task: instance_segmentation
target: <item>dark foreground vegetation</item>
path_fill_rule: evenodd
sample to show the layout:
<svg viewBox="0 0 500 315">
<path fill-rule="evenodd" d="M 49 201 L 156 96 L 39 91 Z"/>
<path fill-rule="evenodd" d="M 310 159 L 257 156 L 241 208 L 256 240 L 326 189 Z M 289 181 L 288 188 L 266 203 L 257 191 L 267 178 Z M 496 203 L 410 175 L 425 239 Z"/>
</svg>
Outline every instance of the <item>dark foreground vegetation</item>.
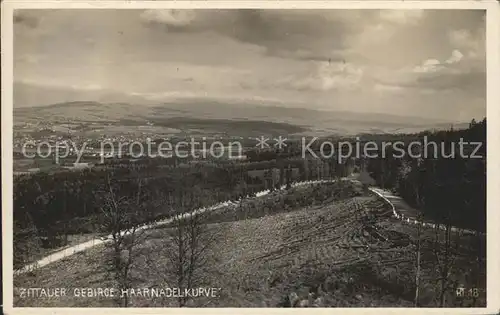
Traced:
<svg viewBox="0 0 500 315">
<path fill-rule="evenodd" d="M 294 187 L 274 192 L 260 198 L 251 197 L 213 212 L 139 233 L 126 240 L 128 248 L 118 250 L 127 267 L 116 267 L 111 259 L 116 250 L 112 243 L 108 246 L 100 246 L 15 278 L 15 287 L 66 287 L 69 293 L 66 297 L 32 299 L 20 298 L 18 289 L 14 294 L 16 306 L 73 307 L 298 307 L 403 307 L 421 306 L 476 307 L 485 306 L 485 268 L 484 259 L 477 263 L 477 253 L 473 238 L 453 233 L 447 242 L 443 231 L 406 225 L 392 218 L 390 207 L 380 199 L 363 189 L 362 185 L 349 182 Z M 219 288 L 216 297 L 173 297 L 138 294 L 138 288 L 201 287 Z M 73 288 L 136 288 L 135 294 L 111 297 L 73 297 Z M 463 286 L 466 294 L 462 297 L 455 294 Z"/>
<path fill-rule="evenodd" d="M 485 232 L 486 226 L 486 119 L 480 122 L 472 121 L 468 129 L 421 133 L 417 135 L 417 141 L 424 143 L 424 137 L 427 137 L 427 143 L 434 142 L 438 144 L 436 157 L 433 153 L 433 145 L 428 146 L 428 157 L 412 158 L 408 156 L 402 158 L 394 157 L 394 150 L 388 147 L 385 153 L 385 158 L 367 159 L 367 170 L 381 187 L 393 189 L 411 205 L 421 210 L 426 218 L 441 222 Z M 470 143 L 463 148 L 463 156 L 460 155 L 459 141 Z M 416 147 L 415 157 L 419 153 L 424 153 L 424 147 Z M 442 145 L 445 151 L 440 151 Z"/>
<path fill-rule="evenodd" d="M 14 267 L 18 268 L 83 236 L 113 235 L 112 241 L 103 246 L 19 276 L 16 286 L 37 286 L 42 283 L 58 286 L 114 286 L 120 289 L 166 285 L 184 288 L 196 285 L 207 285 L 227 288 L 218 299 L 203 302 L 180 298 L 166 301 L 139 300 L 129 297 L 119 299 L 40 302 L 47 306 L 291 306 L 479 306 L 485 303 L 485 238 L 479 234 L 468 236 L 452 231 L 451 226 L 465 227 L 478 231 L 485 231 L 486 209 L 486 142 L 486 120 L 472 123 L 468 129 L 393 136 L 408 146 L 410 141 L 426 139 L 444 144 L 448 151 L 452 142 L 483 142 L 477 153 L 482 159 L 440 156 L 428 158 L 394 157 L 388 146 L 384 158 L 364 158 L 339 162 L 335 156 L 329 159 L 302 158 L 292 144 L 284 151 L 252 151 L 247 162 L 223 160 L 146 159 L 133 163 L 117 159 L 98 167 L 77 172 L 38 173 L 14 177 Z M 338 179 L 354 172 L 369 173 L 379 186 L 394 190 L 415 208 L 423 210 L 421 215 L 438 223 L 444 229 L 428 229 L 405 225 L 390 217 L 391 211 L 380 199 L 371 195 L 365 186 L 342 181 L 309 187 L 291 187 L 293 182 L 318 179 Z M 137 230 L 137 225 L 218 203 L 227 200 L 240 200 L 212 213 L 185 220 L 175 220 L 168 225 L 151 230 Z M 272 192 L 264 198 L 255 198 L 255 193 L 268 188 Z M 455 292 L 464 286 L 468 298 L 458 298 Z M 390 140 L 391 134 L 383 137 L 373 136 L 374 141 Z M 71 269 L 72 274 L 57 274 L 65 268 Z M 19 299 L 19 306 L 34 303 Z M 82 256 L 89 266 L 82 266 Z"/>
<path fill-rule="evenodd" d="M 37 173 L 15 177 L 14 182 L 14 266 L 20 267 L 42 255 L 52 248 L 60 247 L 70 243 L 72 239 L 83 234 L 97 234 L 111 232 L 102 230 L 103 206 L 110 193 L 127 204 L 127 208 L 135 213 L 132 219 L 128 219 L 124 227 L 152 221 L 179 213 L 214 204 L 221 201 L 234 200 L 267 189 L 272 189 L 301 180 L 342 177 L 351 172 L 347 164 L 340 165 L 333 160 L 320 160 L 278 157 L 267 161 L 240 163 L 226 160 L 214 161 L 203 160 L 197 161 L 184 161 L 180 159 L 157 159 L 153 161 L 144 160 L 140 163 L 128 163 L 119 159 L 100 167 L 74 172 Z"/>
</svg>

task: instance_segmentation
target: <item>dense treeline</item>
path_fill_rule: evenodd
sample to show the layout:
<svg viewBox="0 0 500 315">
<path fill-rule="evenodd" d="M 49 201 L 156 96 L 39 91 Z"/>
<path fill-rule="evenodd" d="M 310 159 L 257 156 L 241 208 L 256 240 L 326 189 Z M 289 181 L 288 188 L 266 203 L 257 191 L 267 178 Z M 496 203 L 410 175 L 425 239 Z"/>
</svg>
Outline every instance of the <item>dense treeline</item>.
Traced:
<svg viewBox="0 0 500 315">
<path fill-rule="evenodd" d="M 141 191 L 142 209 L 146 209 L 140 217 L 141 222 L 152 221 L 161 217 L 169 216 L 179 211 L 187 211 L 204 206 L 204 202 L 214 203 L 253 194 L 264 189 L 273 189 L 295 181 L 306 179 L 330 178 L 336 176 L 346 176 L 347 168 L 342 165 L 334 165 L 332 161 L 285 159 L 280 157 L 276 160 L 248 163 L 224 160 L 216 161 L 176 161 L 161 165 L 148 163 L 126 163 L 118 161 L 101 166 L 74 172 L 37 173 L 14 177 L 14 251 L 17 264 L 23 264 L 28 259 L 22 255 L 33 248 L 42 247 L 49 248 L 61 246 L 67 241 L 68 236 L 98 232 L 102 204 L 101 195 L 107 188 L 108 180 L 112 180 L 115 193 L 121 197 L 128 198 Z M 258 171 L 253 176 L 251 171 Z"/>
<path fill-rule="evenodd" d="M 408 139 L 417 139 L 423 146 L 413 145 L 413 157 L 406 153 L 403 157 L 392 147 L 386 147 L 385 157 L 367 159 L 367 170 L 381 187 L 392 189 L 399 193 L 409 204 L 422 211 L 423 215 L 439 222 L 484 231 L 486 226 L 486 119 L 479 122 L 472 121 L 467 129 L 457 130 L 452 129 L 435 132 L 424 132 L 414 135 L 407 135 Z M 460 152 L 460 142 L 469 143 Z M 437 143 L 437 151 L 434 145 L 429 143 Z M 407 150 L 409 142 L 405 142 Z M 425 142 L 428 148 L 425 152 Z"/>
<path fill-rule="evenodd" d="M 217 212 L 207 218 L 208 222 L 216 222 L 235 221 L 261 217 L 267 215 L 271 215 L 283 212 L 291 211 L 317 204 L 323 204 L 326 202 L 334 200 L 338 201 L 357 196 L 362 194 L 360 187 L 348 182 L 337 181 L 325 184 L 315 184 L 307 187 L 295 188 L 291 188 L 283 192 L 269 194 L 265 197 L 261 198 L 248 198 L 233 206 L 237 209 L 230 208 L 222 212 Z"/>
</svg>

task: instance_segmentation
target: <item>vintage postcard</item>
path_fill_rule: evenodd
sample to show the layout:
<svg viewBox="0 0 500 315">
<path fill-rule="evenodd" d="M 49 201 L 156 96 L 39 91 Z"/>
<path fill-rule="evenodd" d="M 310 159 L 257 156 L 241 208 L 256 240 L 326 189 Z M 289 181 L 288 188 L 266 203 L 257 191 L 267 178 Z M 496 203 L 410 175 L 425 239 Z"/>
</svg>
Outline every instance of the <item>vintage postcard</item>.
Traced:
<svg viewBox="0 0 500 315">
<path fill-rule="evenodd" d="M 499 4 L 494 1 L 401 2 L 397 1 L 278 1 L 248 2 L 206 1 L 7 1 L 2 4 L 2 118 L 3 304 L 7 314 L 127 313 L 289 313 L 291 307 L 302 313 L 429 313 L 492 314 L 500 311 L 498 230 L 500 127 Z"/>
</svg>

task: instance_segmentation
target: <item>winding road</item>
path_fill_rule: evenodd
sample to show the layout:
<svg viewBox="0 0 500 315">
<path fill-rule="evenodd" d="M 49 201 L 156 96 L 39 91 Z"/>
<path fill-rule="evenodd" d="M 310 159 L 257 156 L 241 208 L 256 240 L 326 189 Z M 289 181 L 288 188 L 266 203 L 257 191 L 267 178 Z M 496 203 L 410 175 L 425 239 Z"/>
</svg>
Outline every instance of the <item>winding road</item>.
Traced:
<svg viewBox="0 0 500 315">
<path fill-rule="evenodd" d="M 369 189 L 376 194 L 383 198 L 387 203 L 391 205 L 393 212 L 394 217 L 408 223 L 413 224 L 419 224 L 425 227 L 436 228 L 437 223 L 427 219 L 424 221 L 418 221 L 417 219 L 419 211 L 414 208 L 410 206 L 400 197 L 394 194 L 390 191 L 377 187 L 370 187 Z M 474 230 L 470 230 L 456 227 L 452 226 L 450 231 L 473 235 L 479 234 L 484 236 L 485 233 L 478 232 Z M 444 230 L 445 226 L 440 224 L 439 228 Z"/>
<path fill-rule="evenodd" d="M 67 257 L 105 243 L 111 241 L 112 237 L 113 236 L 109 235 L 108 236 L 94 239 L 84 242 L 59 250 L 47 256 L 27 265 L 20 269 L 13 272 L 16 274 L 20 274 L 28 272 L 35 269 L 40 268 L 52 263 L 63 259 Z M 187 213 L 182 214 L 176 217 L 172 217 L 151 223 L 139 226 L 137 230 L 149 229 L 171 223 L 176 219 L 187 218 L 204 212 L 216 210 L 236 203 L 238 201 L 225 201 L 210 207 L 197 209 Z M 318 183 L 334 182 L 336 180 L 317 180 L 315 181 L 310 181 L 298 182 L 291 185 L 294 187 L 303 186 Z M 263 190 L 265 191 L 257 192 L 255 197 L 261 197 L 270 193 L 270 190 Z M 350 180 L 347 178 L 342 178 L 342 180 Z M 285 185 L 280 189 L 285 189 Z M 121 232 L 126 234 L 126 231 Z"/>
<path fill-rule="evenodd" d="M 435 228 L 436 224 L 432 222 L 418 222 L 416 218 L 418 211 L 407 204 L 402 198 L 395 195 L 391 192 L 377 187 L 370 187 L 369 190 L 376 194 L 386 201 L 392 208 L 393 216 L 402 221 L 411 224 L 420 224 L 425 227 Z M 105 243 L 111 240 L 111 235 L 101 238 L 97 238 L 59 250 L 37 261 L 27 265 L 21 269 L 15 271 L 16 274 L 24 273 L 35 269 L 40 268 L 52 263 L 63 259 L 67 257 Z M 180 215 L 177 218 L 187 218 L 204 212 L 216 210 L 236 203 L 238 201 L 226 201 L 207 208 L 196 209 L 191 212 Z M 139 226 L 138 230 L 148 229 L 168 224 L 174 221 L 176 217 L 172 217 L 163 220 Z M 295 187 L 321 183 L 335 182 L 337 180 L 317 180 L 313 181 L 305 181 L 295 183 L 291 186 Z M 476 234 L 476 231 L 469 230 L 452 227 L 452 231 L 457 231 L 468 234 Z M 257 192 L 256 197 L 261 197 L 269 194 L 269 190 Z M 340 179 L 360 183 L 353 176 Z M 283 185 L 282 189 L 286 188 Z"/>
</svg>

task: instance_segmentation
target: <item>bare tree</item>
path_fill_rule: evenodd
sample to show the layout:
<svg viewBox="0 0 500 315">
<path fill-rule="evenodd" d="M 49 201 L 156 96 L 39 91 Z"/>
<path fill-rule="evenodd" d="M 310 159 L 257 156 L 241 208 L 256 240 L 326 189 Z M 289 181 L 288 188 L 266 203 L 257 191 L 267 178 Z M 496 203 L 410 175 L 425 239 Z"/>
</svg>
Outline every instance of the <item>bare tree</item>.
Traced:
<svg viewBox="0 0 500 315">
<path fill-rule="evenodd" d="M 322 168 L 321 170 L 322 165 L 322 161 L 321 159 L 317 159 L 315 162 L 316 162 L 316 172 L 317 180 L 320 180 L 322 177 Z"/>
<path fill-rule="evenodd" d="M 163 259 L 166 263 L 161 263 L 158 273 L 163 275 L 163 281 L 173 284 L 182 291 L 203 285 L 204 277 L 210 275 L 211 262 L 213 261 L 212 248 L 216 238 L 217 232 L 208 228 L 206 221 L 209 218 L 207 213 L 186 214 L 186 198 L 194 198 L 194 195 L 187 196 L 184 192 L 181 196 L 179 206 L 181 213 L 173 217 L 171 225 L 166 230 L 167 236 L 159 246 L 159 259 Z M 178 307 L 183 307 L 188 304 L 190 298 L 186 295 L 180 294 L 177 300 Z M 203 200 L 205 204 L 210 199 L 207 195 Z"/>
<path fill-rule="evenodd" d="M 308 180 L 310 179 L 310 175 L 309 162 L 307 155 L 303 160 L 303 180 L 307 181 Z"/>
<path fill-rule="evenodd" d="M 144 217 L 146 208 L 143 201 L 142 194 L 142 183 L 140 179 L 137 180 L 137 192 L 134 197 L 133 192 L 122 194 L 117 183 L 113 183 L 108 175 L 106 182 L 105 189 L 99 192 L 101 203 L 101 214 L 99 222 L 99 229 L 101 234 L 106 237 L 110 237 L 110 242 L 106 243 L 109 250 L 106 260 L 106 264 L 108 271 L 118 286 L 119 291 L 124 290 L 130 287 L 131 281 L 130 272 L 137 254 L 135 250 L 137 245 L 141 242 L 145 231 L 138 226 L 142 217 Z M 127 294 L 124 294 L 122 299 L 118 301 L 123 307 L 127 307 L 129 303 Z"/>
<path fill-rule="evenodd" d="M 420 213 L 417 218 L 418 223 L 417 226 L 417 238 L 416 249 L 415 270 L 416 268 L 415 275 L 415 291 L 414 306 L 416 307 L 420 306 L 419 304 L 420 292 L 421 270 L 421 263 L 422 241 L 422 226 L 421 224 L 422 220 L 422 216 Z"/>
<path fill-rule="evenodd" d="M 286 188 L 288 191 L 291 187 L 292 177 L 292 171 L 291 166 L 289 163 L 286 170 Z"/>
<path fill-rule="evenodd" d="M 240 212 L 242 209 L 244 200 L 245 200 L 248 194 L 248 186 L 245 180 L 242 178 L 238 183 L 235 188 L 235 190 L 239 199 L 239 204 Z"/>
<path fill-rule="evenodd" d="M 472 282 L 471 286 L 476 290 L 480 285 L 479 279 L 481 279 L 481 270 L 484 270 L 485 256 L 485 243 L 484 245 L 485 239 L 478 230 L 474 234 L 474 245 L 476 254 L 474 267 L 472 271 Z M 474 294 L 472 296 L 472 306 L 476 308 L 478 297 L 478 295 Z"/>
<path fill-rule="evenodd" d="M 451 231 L 452 233 L 452 226 L 448 215 L 443 225 L 436 224 L 434 247 L 433 252 L 439 274 L 438 281 L 440 284 L 438 292 L 439 304 L 440 307 L 444 307 L 446 303 L 446 294 L 450 288 L 450 283 L 449 279 L 451 274 L 456 257 L 456 253 L 453 253 Z M 442 226 L 444 230 L 444 238 L 442 241 L 440 235 Z"/>
<path fill-rule="evenodd" d="M 25 222 L 27 222 L 25 229 L 22 227 L 19 221 L 14 220 L 13 233 L 13 257 L 14 269 L 22 269 L 40 257 L 41 241 L 38 230 L 30 214 L 26 212 L 26 217 Z M 27 271 L 34 271 L 36 268 L 36 264 L 31 264 Z"/>
<path fill-rule="evenodd" d="M 417 216 L 417 233 L 415 263 L 415 289 L 414 306 L 417 307 L 419 306 L 420 291 L 421 271 L 421 263 L 422 241 L 422 228 L 421 223 L 423 219 L 422 212 L 425 206 L 425 197 L 421 193 L 421 189 L 418 181 L 416 181 L 413 186 L 416 203 L 417 207 L 420 211 Z"/>
</svg>

